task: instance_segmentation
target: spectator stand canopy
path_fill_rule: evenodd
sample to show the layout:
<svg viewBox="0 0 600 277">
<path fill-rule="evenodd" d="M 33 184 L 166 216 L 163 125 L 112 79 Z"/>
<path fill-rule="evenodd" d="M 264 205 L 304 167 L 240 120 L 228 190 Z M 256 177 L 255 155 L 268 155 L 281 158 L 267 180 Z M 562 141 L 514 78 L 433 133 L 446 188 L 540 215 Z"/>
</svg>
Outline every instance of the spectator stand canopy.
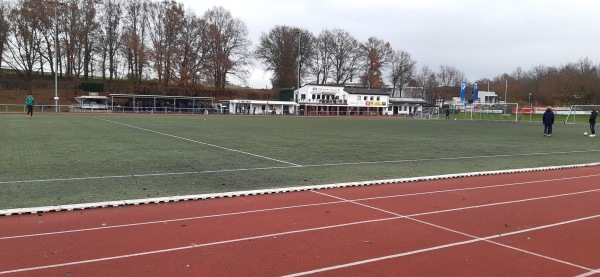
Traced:
<svg viewBox="0 0 600 277">
<path fill-rule="evenodd" d="M 110 94 L 111 104 L 112 110 L 116 112 L 127 112 L 172 113 L 202 113 L 206 114 L 215 112 L 214 97 L 173 96 L 157 95 L 118 94 Z"/>
<path fill-rule="evenodd" d="M 225 114 L 236 114 L 259 115 L 296 115 L 298 104 L 292 101 L 261 100 L 237 100 L 225 100 L 221 101 L 217 104 L 219 112 Z"/>
<path fill-rule="evenodd" d="M 85 96 L 79 96 L 75 97 L 77 104 L 71 105 L 69 111 L 74 112 L 87 112 L 102 111 L 106 111 L 110 110 L 110 106 L 108 103 L 108 97 L 104 96 L 99 96 L 97 92 L 89 92 L 89 95 Z"/>
</svg>

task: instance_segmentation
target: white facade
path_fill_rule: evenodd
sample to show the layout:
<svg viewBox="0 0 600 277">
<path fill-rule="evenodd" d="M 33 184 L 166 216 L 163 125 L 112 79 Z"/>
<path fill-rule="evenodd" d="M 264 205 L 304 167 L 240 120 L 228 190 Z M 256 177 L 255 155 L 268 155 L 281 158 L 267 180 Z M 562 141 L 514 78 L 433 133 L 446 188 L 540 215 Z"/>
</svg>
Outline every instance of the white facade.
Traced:
<svg viewBox="0 0 600 277">
<path fill-rule="evenodd" d="M 478 97 L 476 103 L 480 103 L 489 104 L 498 103 L 498 96 L 495 92 L 491 91 L 479 91 L 478 93 Z M 460 97 L 453 97 L 450 103 L 447 103 L 453 106 L 463 105 L 466 103 L 462 103 Z"/>
<path fill-rule="evenodd" d="M 358 93 L 355 92 L 351 93 L 347 92 L 344 87 L 324 86 L 319 86 L 307 85 L 294 92 L 294 99 L 297 104 L 335 104 L 344 105 L 350 107 L 387 107 L 389 103 L 389 95 L 384 95 L 380 93 L 375 93 L 380 90 L 373 90 L 371 94 L 369 89 L 363 89 Z"/>
<path fill-rule="evenodd" d="M 292 114 L 296 114 L 297 108 L 298 105 L 294 102 L 286 101 L 253 100 L 252 100 L 227 100 L 223 101 L 219 101 L 218 107 L 219 113 L 234 114 L 243 114 L 258 115 L 271 114 L 281 115 Z"/>
<path fill-rule="evenodd" d="M 403 115 L 405 116 L 417 113 L 422 111 L 424 105 L 428 104 L 425 100 L 418 98 L 390 98 L 389 101 L 390 101 L 388 109 L 386 110 L 385 114 L 390 115 Z"/>
<path fill-rule="evenodd" d="M 478 94 L 478 103 L 497 103 L 498 101 L 498 96 L 495 92 L 489 91 L 479 91 Z"/>
</svg>

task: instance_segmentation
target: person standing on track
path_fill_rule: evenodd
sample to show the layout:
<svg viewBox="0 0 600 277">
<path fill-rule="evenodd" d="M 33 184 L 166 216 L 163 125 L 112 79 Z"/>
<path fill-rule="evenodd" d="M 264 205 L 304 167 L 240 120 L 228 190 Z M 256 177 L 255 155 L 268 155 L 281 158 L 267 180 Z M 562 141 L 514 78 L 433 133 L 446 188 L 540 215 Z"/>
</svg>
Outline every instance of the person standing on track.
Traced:
<svg viewBox="0 0 600 277">
<path fill-rule="evenodd" d="M 546 136 L 550 137 L 552 134 L 552 125 L 554 124 L 555 116 L 554 111 L 553 113 L 552 108 L 553 107 L 549 106 L 548 107 L 544 114 L 543 114 L 544 134 L 544 136 Z"/>
<path fill-rule="evenodd" d="M 31 93 L 26 97 L 25 103 L 26 101 L 27 112 L 26 117 L 33 117 L 33 112 L 34 102 L 35 102 L 34 98 Z"/>
<path fill-rule="evenodd" d="M 590 137 L 594 137 L 596 136 L 595 129 L 596 119 L 598 112 L 593 109 L 592 108 L 591 113 L 589 120 L 590 127 L 591 133 L 589 136 Z"/>
</svg>

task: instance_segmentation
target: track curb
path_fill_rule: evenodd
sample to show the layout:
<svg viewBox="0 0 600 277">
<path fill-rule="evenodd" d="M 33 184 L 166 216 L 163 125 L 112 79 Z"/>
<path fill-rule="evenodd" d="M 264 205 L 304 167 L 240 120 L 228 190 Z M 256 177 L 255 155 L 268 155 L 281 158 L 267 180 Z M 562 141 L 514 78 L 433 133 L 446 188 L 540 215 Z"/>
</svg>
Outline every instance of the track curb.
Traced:
<svg viewBox="0 0 600 277">
<path fill-rule="evenodd" d="M 353 182 L 295 187 L 269 189 L 216 193 L 167 197 L 111 201 L 51 206 L 24 208 L 0 210 L 0 216 L 5 216 L 54 212 L 92 209 L 112 207 L 131 206 L 149 204 L 169 203 L 183 201 L 204 200 L 235 197 L 293 192 L 351 187 L 368 186 L 386 184 L 402 183 L 449 179 L 493 175 L 556 170 L 589 167 L 600 166 L 600 163 L 591 163 L 587 164 L 583 164 L 517 169 L 452 174 L 381 180 Z"/>
</svg>

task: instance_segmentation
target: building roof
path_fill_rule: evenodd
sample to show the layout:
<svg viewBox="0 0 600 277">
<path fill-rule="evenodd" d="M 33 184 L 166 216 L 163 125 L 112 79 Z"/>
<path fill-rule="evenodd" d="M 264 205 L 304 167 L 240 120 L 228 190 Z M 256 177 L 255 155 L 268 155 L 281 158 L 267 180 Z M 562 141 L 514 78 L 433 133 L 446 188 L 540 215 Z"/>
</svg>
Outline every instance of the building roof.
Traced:
<svg viewBox="0 0 600 277">
<path fill-rule="evenodd" d="M 246 104 L 250 104 L 263 105 L 267 104 L 272 105 L 299 105 L 295 102 L 291 101 L 268 100 L 252 100 L 238 99 L 235 99 L 231 100 L 221 100 L 217 102 L 222 103 L 229 103 Z"/>
<path fill-rule="evenodd" d="M 205 97 L 183 96 L 177 96 L 155 95 L 148 95 L 128 94 L 111 94 L 108 96 L 115 98 L 150 98 L 155 99 L 153 98 L 160 99 L 185 99 L 189 100 L 193 99 L 198 100 L 214 100 L 214 97 Z"/>
<path fill-rule="evenodd" d="M 390 93 L 391 92 L 380 89 L 372 88 L 367 88 L 349 87 L 345 87 L 343 90 L 349 94 L 353 94 L 372 95 L 390 95 Z"/>
<path fill-rule="evenodd" d="M 390 104 L 395 103 L 417 104 L 427 104 L 427 101 L 423 100 L 425 99 L 415 98 L 389 98 L 389 102 Z"/>
</svg>

